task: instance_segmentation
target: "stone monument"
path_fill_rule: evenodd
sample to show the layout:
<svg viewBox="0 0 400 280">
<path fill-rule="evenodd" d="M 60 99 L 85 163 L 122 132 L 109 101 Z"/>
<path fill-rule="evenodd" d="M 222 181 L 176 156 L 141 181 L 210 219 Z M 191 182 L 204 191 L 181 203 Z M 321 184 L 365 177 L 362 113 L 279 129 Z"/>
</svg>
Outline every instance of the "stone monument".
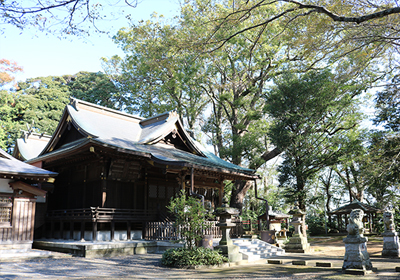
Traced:
<svg viewBox="0 0 400 280">
<path fill-rule="evenodd" d="M 382 233 L 383 239 L 384 244 L 383 245 L 382 257 L 399 257 L 400 253 L 399 246 L 399 239 L 396 231 L 395 230 L 394 222 L 393 213 L 389 211 L 385 212 L 384 212 L 383 216 L 384 228 L 384 233 Z"/>
<path fill-rule="evenodd" d="M 295 227 L 295 231 L 292 237 L 290 237 L 289 242 L 284 248 L 286 252 L 297 253 L 306 253 L 310 252 L 310 245 L 307 240 L 306 228 L 305 221 L 305 212 L 301 211 L 298 206 L 298 203 L 296 203 L 294 208 L 288 212 L 290 215 L 294 215 L 291 224 Z"/>
<path fill-rule="evenodd" d="M 234 262 L 242 260 L 242 255 L 239 251 L 239 247 L 233 244 L 233 242 L 230 237 L 230 232 L 231 228 L 235 226 L 235 224 L 231 222 L 232 216 L 239 214 L 239 210 L 228 206 L 228 201 L 226 197 L 224 197 L 222 206 L 215 211 L 215 215 L 220 217 L 220 222 L 216 225 L 221 228 L 222 232 L 222 237 L 220 241 L 218 246 L 214 247 L 217 250 L 221 250 L 223 255 L 227 257 L 229 261 Z"/>
<path fill-rule="evenodd" d="M 364 214 L 363 210 L 359 209 L 354 209 L 350 214 L 349 224 L 347 226 L 348 235 L 343 240 L 345 244 L 345 251 L 344 262 L 342 268 L 343 273 L 352 273 L 352 270 L 359 270 L 365 273 L 372 271 L 372 264 L 369 258 L 369 255 L 367 251 L 367 238 L 363 236 L 364 230 L 362 219 L 363 219 Z"/>
</svg>

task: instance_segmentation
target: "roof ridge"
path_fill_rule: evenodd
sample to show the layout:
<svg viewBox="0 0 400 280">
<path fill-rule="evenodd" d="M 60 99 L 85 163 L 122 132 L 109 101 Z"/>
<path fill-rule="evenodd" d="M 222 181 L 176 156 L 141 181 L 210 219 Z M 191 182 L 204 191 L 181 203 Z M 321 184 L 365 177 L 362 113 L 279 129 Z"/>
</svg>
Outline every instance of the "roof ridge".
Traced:
<svg viewBox="0 0 400 280">
<path fill-rule="evenodd" d="M 140 121 L 142 121 L 144 118 L 134 115 L 117 110 L 113 109 L 103 106 L 95 104 L 85 101 L 72 97 L 70 97 L 70 103 L 67 105 L 71 105 L 75 110 L 79 111 L 79 104 L 84 104 L 85 106 L 92 107 L 96 109 L 107 111 L 111 113 L 117 114 L 120 115 L 127 117 L 136 119 Z"/>
</svg>

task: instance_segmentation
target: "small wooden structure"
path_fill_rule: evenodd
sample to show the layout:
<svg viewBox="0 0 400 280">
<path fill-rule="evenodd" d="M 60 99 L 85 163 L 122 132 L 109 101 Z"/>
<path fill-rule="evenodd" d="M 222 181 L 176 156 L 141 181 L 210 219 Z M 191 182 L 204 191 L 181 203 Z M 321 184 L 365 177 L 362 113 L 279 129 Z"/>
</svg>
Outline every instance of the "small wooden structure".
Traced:
<svg viewBox="0 0 400 280">
<path fill-rule="evenodd" d="M 43 201 L 47 192 L 39 188 L 42 184 L 52 179 L 57 173 L 47 171 L 19 161 L 0 149 L 0 250 L 26 250 L 31 249 L 34 235 L 35 222 L 36 202 L 38 198 Z"/>
<path fill-rule="evenodd" d="M 149 239 L 147 228 L 155 222 L 170 222 L 166 208 L 171 198 L 182 190 L 203 200 L 215 207 L 221 204 L 225 180 L 253 180 L 258 177 L 253 170 L 241 167 L 222 160 L 210 152 L 193 139 L 184 128 L 178 115 L 173 111 L 145 119 L 118 111 L 75 99 L 71 99 L 71 103 L 67 105 L 55 132 L 39 156 L 26 162 L 60 173 L 53 189 L 49 189 L 46 213 L 40 213 L 46 220 L 39 237 L 67 239 L 105 240 Z"/>
<path fill-rule="evenodd" d="M 364 216 L 363 220 L 364 226 L 366 233 L 373 233 L 373 221 L 377 216 L 378 213 L 383 213 L 384 210 L 379 209 L 370 205 L 363 203 L 356 199 L 354 199 L 351 203 L 347 204 L 327 213 L 330 217 L 335 215 L 338 223 L 338 228 L 339 232 L 347 232 L 346 226 L 347 226 L 350 213 L 354 209 L 360 209 L 364 211 Z M 344 218 L 344 223 L 343 221 Z"/>
</svg>

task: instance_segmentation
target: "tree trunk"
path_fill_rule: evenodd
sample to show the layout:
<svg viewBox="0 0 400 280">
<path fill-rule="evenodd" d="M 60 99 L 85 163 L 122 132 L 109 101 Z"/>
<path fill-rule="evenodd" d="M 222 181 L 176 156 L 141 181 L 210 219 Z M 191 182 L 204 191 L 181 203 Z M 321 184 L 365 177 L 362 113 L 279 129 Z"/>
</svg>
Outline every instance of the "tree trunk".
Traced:
<svg viewBox="0 0 400 280">
<path fill-rule="evenodd" d="M 232 188 L 232 193 L 230 201 L 230 207 L 237 208 L 240 212 L 240 214 L 242 214 L 243 202 L 245 195 L 252 185 L 251 181 L 236 180 Z"/>
</svg>

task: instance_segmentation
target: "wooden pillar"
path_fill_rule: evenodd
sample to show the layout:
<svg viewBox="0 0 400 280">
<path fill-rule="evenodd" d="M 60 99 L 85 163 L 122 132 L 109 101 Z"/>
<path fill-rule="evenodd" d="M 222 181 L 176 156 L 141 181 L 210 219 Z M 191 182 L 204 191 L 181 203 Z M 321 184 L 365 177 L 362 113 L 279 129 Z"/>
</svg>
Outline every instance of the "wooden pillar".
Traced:
<svg viewBox="0 0 400 280">
<path fill-rule="evenodd" d="M 191 192 L 194 193 L 194 169 L 192 166 L 191 171 L 190 182 Z"/>
<path fill-rule="evenodd" d="M 107 192 L 106 179 L 105 181 L 102 177 L 101 184 L 101 190 L 102 196 L 101 200 L 102 198 L 101 204 L 104 209 L 106 203 L 107 197 Z"/>
<path fill-rule="evenodd" d="M 44 223 L 43 222 L 42 231 L 42 237 L 45 238 L 46 238 L 46 219 Z"/>
<path fill-rule="evenodd" d="M 342 227 L 341 216 L 340 214 L 337 215 L 338 219 L 338 222 L 339 232 L 342 231 Z"/>
<path fill-rule="evenodd" d="M 81 228 L 80 233 L 81 241 L 85 241 L 84 237 L 85 229 L 85 223 L 83 220 L 81 223 Z"/>
<path fill-rule="evenodd" d="M 74 239 L 73 235 L 74 231 L 74 223 L 72 220 L 70 223 L 70 226 L 69 239 L 73 240 Z"/>
<path fill-rule="evenodd" d="M 61 219 L 60 224 L 60 238 L 63 239 L 64 239 L 64 233 L 63 235 L 64 229 L 64 223 Z"/>
<path fill-rule="evenodd" d="M 94 221 L 92 224 L 92 239 L 94 242 L 97 241 L 97 221 Z"/>
<path fill-rule="evenodd" d="M 55 238 L 54 233 L 54 222 L 52 219 L 51 223 L 50 236 L 50 238 Z"/>
<path fill-rule="evenodd" d="M 131 222 L 129 221 L 127 221 L 127 239 L 128 241 L 131 240 Z"/>
<path fill-rule="evenodd" d="M 148 210 L 148 180 L 147 167 L 145 170 L 144 190 L 144 209 Z"/>
<path fill-rule="evenodd" d="M 115 231 L 115 223 L 112 219 L 111 224 L 111 231 L 110 235 L 111 235 L 110 237 L 111 241 L 115 241 L 114 237 Z"/>
<path fill-rule="evenodd" d="M 373 223 L 372 213 L 369 213 L 369 225 L 370 233 L 372 233 Z"/>
<path fill-rule="evenodd" d="M 348 216 L 349 215 L 345 214 L 345 228 L 347 228 L 348 222 Z"/>
<path fill-rule="evenodd" d="M 224 183 L 222 179 L 220 181 L 219 196 L 219 205 L 217 206 L 221 207 L 222 205 L 222 200 L 224 193 Z"/>
<path fill-rule="evenodd" d="M 137 194 L 137 185 L 138 184 L 134 183 L 133 190 L 133 209 L 137 209 L 137 199 L 138 201 Z"/>
</svg>

